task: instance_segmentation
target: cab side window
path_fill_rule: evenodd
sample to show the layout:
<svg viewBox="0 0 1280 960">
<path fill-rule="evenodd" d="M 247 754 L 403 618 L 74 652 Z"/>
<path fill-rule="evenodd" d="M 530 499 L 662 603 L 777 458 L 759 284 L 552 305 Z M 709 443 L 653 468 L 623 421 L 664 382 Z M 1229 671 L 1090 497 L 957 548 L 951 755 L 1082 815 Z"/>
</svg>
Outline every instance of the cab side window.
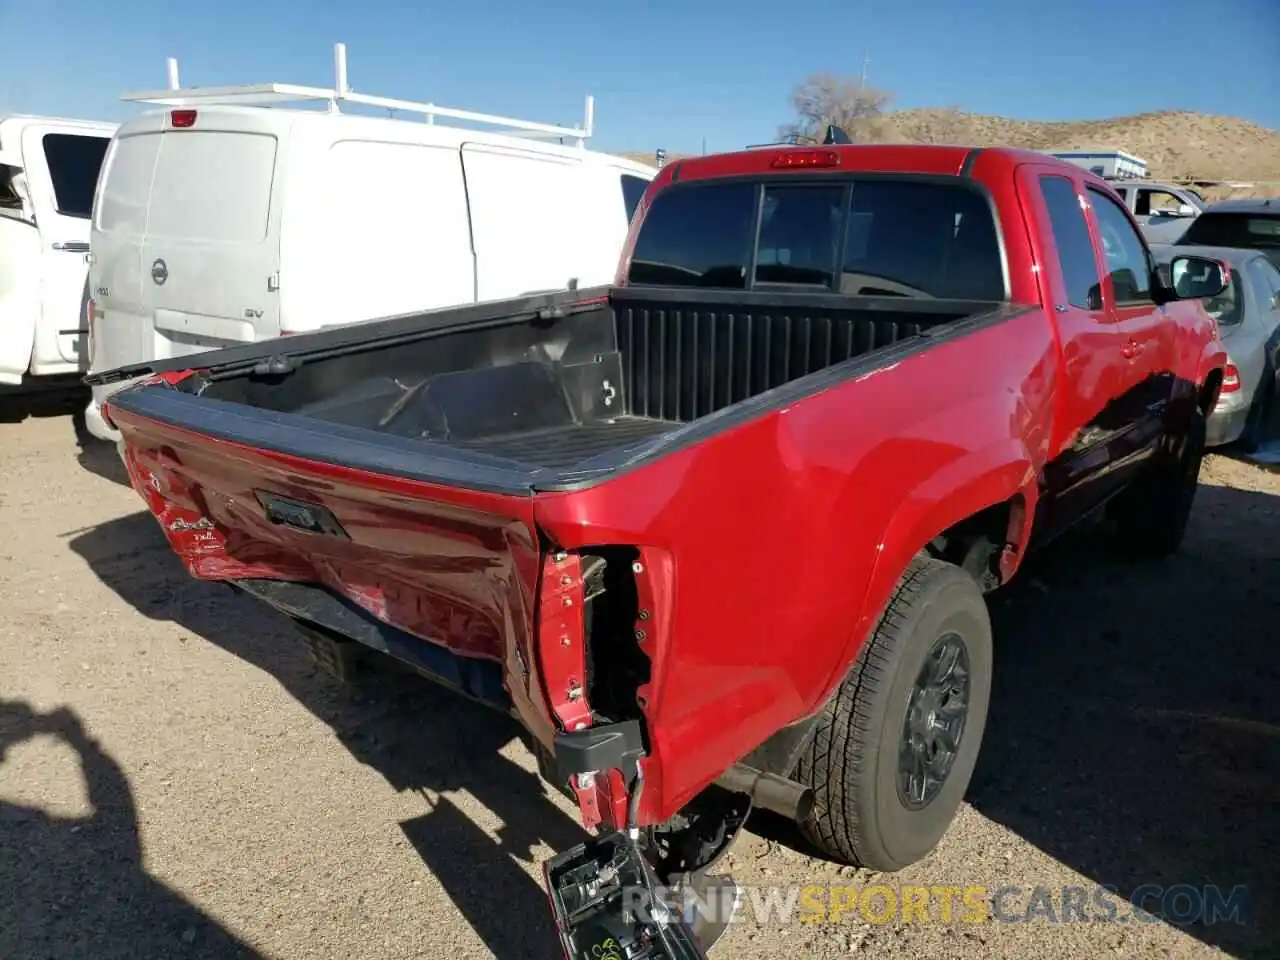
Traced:
<svg viewBox="0 0 1280 960">
<path fill-rule="evenodd" d="M 1070 304 L 1081 309 L 1094 311 L 1103 309 L 1100 282 L 1094 248 L 1080 202 L 1072 181 L 1064 176 L 1044 175 L 1040 177 L 1041 192 L 1051 221 L 1053 237 Z"/>
<path fill-rule="evenodd" d="M 1154 303 L 1151 288 L 1153 268 L 1146 246 L 1122 209 L 1113 199 L 1090 187 L 1087 192 L 1097 220 L 1099 233 L 1104 249 L 1106 267 L 1112 281 L 1116 306 L 1128 306 Z"/>
</svg>

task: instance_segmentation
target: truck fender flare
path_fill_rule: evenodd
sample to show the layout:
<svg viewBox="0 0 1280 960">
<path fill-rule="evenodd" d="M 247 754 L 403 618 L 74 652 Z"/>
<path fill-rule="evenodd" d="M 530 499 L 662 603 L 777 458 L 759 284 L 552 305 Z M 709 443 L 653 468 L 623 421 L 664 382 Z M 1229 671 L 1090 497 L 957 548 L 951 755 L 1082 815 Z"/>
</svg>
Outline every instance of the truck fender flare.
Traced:
<svg viewBox="0 0 1280 960">
<path fill-rule="evenodd" d="M 1004 578 L 1011 576 L 1029 538 L 1039 492 L 1038 475 L 1028 451 L 1020 440 L 1010 438 L 980 449 L 958 459 L 906 492 L 878 541 L 877 556 L 860 604 L 855 608 L 861 612 L 847 638 L 834 671 L 824 685 L 819 703 L 824 703 L 841 682 L 891 598 L 896 585 L 914 557 L 948 528 L 987 509 L 1020 496 L 1022 509 L 1013 511 L 1008 540 L 1019 548 Z"/>
</svg>

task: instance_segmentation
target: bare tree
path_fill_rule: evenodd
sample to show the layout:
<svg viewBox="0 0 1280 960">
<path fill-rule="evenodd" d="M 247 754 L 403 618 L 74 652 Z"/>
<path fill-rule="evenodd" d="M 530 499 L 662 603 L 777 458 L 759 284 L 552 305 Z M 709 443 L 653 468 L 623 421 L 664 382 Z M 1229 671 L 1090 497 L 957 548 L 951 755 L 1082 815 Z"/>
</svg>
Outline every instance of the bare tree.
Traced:
<svg viewBox="0 0 1280 960">
<path fill-rule="evenodd" d="M 841 127 L 856 140 L 875 140 L 882 130 L 884 113 L 893 98 L 891 93 L 864 84 L 858 78 L 844 78 L 821 72 L 811 75 L 793 91 L 791 99 L 797 120 L 778 129 L 781 137 L 795 137 L 800 140 L 820 140 L 829 124 Z"/>
</svg>

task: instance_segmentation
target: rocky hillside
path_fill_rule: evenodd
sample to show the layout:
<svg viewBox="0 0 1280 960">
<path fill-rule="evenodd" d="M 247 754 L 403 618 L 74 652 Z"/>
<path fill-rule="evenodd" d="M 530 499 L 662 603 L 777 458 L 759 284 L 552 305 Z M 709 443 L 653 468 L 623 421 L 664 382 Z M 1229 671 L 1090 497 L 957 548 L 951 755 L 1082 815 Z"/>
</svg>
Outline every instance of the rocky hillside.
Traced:
<svg viewBox="0 0 1280 960">
<path fill-rule="evenodd" d="M 1039 149 L 1120 148 L 1144 158 L 1156 177 L 1280 181 L 1280 132 L 1237 118 L 1180 111 L 1167 111 L 1089 121 L 1047 122 L 1025 121 L 939 109 L 919 109 L 886 114 L 887 139 L 912 142 L 955 142 L 982 145 L 1007 145 Z"/>
<path fill-rule="evenodd" d="M 1180 111 L 1166 111 L 1095 120 L 1056 122 L 1024 121 L 947 109 L 917 109 L 886 113 L 877 124 L 875 139 L 884 142 L 944 143 L 1013 146 L 1040 149 L 1120 148 L 1146 159 L 1154 177 L 1276 181 L 1273 191 L 1280 192 L 1280 132 L 1237 118 Z M 627 156 L 651 165 L 653 154 L 631 153 Z"/>
</svg>

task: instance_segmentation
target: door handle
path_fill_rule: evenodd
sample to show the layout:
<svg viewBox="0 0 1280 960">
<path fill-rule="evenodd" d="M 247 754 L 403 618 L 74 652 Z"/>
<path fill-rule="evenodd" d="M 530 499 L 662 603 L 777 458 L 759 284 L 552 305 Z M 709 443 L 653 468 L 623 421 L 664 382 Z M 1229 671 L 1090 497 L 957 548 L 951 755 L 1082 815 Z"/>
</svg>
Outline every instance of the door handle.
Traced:
<svg viewBox="0 0 1280 960">
<path fill-rule="evenodd" d="M 90 246 L 89 242 L 63 241 L 51 243 L 51 247 L 54 251 L 65 252 L 84 253 L 86 254 L 90 252 Z"/>
<path fill-rule="evenodd" d="M 1122 349 L 1122 356 L 1126 359 L 1133 359 L 1140 353 L 1142 349 L 1141 345 L 1136 340 L 1130 339 L 1126 343 Z"/>
</svg>

